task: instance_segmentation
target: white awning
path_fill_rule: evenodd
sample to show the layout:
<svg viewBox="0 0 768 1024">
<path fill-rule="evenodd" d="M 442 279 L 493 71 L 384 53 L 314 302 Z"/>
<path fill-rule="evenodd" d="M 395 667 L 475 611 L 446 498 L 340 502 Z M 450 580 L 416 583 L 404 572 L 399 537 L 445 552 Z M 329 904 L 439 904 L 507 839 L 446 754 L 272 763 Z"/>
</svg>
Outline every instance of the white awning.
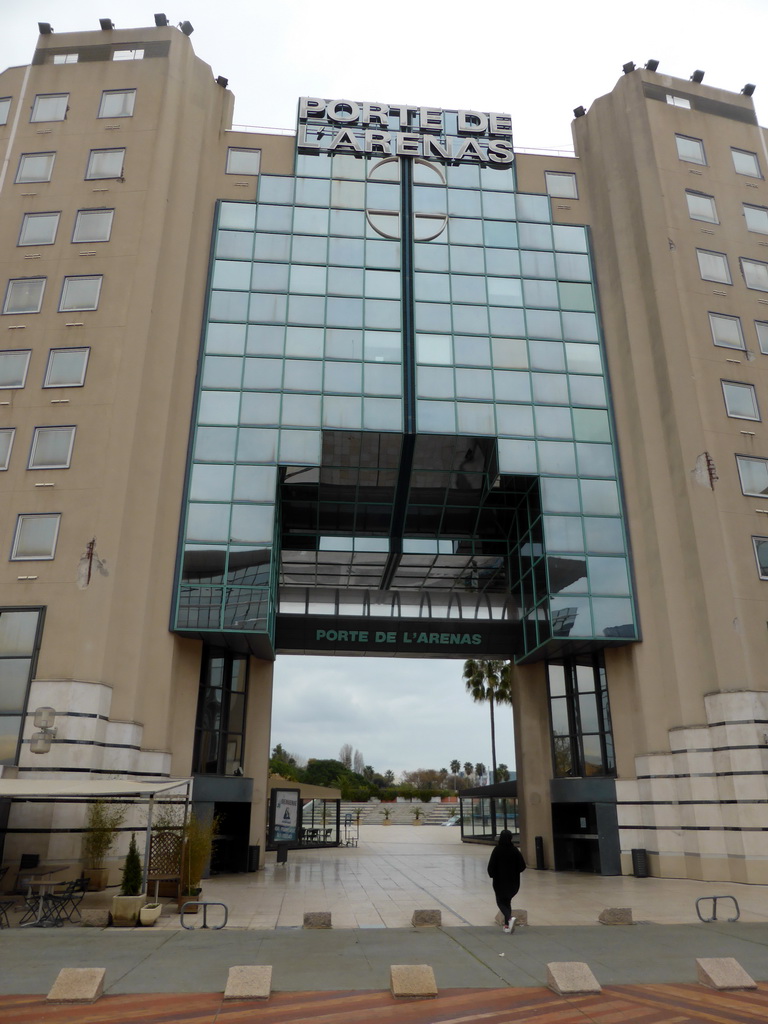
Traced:
<svg viewBox="0 0 768 1024">
<path fill-rule="evenodd" d="M 0 778 L 0 798 L 49 800 L 66 799 L 70 800 L 103 798 L 107 797 L 148 799 L 163 793 L 171 795 L 173 790 L 180 790 L 179 796 L 186 797 L 190 779 L 167 779 L 153 781 L 99 778 L 89 777 L 84 779 L 70 778 L 23 778 L 12 779 Z"/>
</svg>

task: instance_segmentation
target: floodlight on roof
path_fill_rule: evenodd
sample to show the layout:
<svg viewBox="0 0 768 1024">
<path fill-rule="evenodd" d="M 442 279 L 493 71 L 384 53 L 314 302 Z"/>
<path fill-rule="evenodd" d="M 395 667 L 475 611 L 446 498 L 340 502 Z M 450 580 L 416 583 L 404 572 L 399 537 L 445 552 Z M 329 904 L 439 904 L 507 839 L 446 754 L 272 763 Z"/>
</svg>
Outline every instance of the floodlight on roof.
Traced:
<svg viewBox="0 0 768 1024">
<path fill-rule="evenodd" d="M 705 72 L 701 70 L 695 70 L 691 76 L 690 80 L 696 83 L 701 83 L 704 77 Z"/>
<path fill-rule="evenodd" d="M 53 30 L 52 26 L 48 23 L 39 22 L 38 25 L 39 33 L 42 35 L 52 34 L 54 30 Z"/>
<path fill-rule="evenodd" d="M 574 108 L 573 113 L 576 118 L 583 117 L 586 113 L 586 109 L 582 106 L 578 106 L 580 107 Z"/>
<path fill-rule="evenodd" d="M 114 29 L 114 24 L 111 19 L 107 18 L 100 18 L 99 21 L 101 29 L 107 31 Z"/>
<path fill-rule="evenodd" d="M 154 19 L 156 27 L 166 27 L 168 24 L 168 20 L 166 15 L 162 13 L 157 13 L 154 15 Z"/>
<path fill-rule="evenodd" d="M 228 79 L 222 76 L 218 76 L 215 81 L 217 85 L 221 86 L 223 88 L 227 88 L 228 84 Z"/>
<path fill-rule="evenodd" d="M 746 96 L 752 96 L 756 88 L 755 84 L 748 83 L 742 88 L 741 93 Z"/>
<path fill-rule="evenodd" d="M 179 27 L 184 34 L 188 36 L 192 34 L 194 30 L 192 24 L 188 21 L 184 21 L 180 23 Z"/>
<path fill-rule="evenodd" d="M 628 74 L 632 72 L 636 69 L 636 65 L 632 61 L 624 64 L 622 69 L 624 74 Z"/>
<path fill-rule="evenodd" d="M 645 69 L 653 72 L 657 71 L 659 65 L 659 61 L 651 59 L 647 61 L 645 65 Z"/>
</svg>

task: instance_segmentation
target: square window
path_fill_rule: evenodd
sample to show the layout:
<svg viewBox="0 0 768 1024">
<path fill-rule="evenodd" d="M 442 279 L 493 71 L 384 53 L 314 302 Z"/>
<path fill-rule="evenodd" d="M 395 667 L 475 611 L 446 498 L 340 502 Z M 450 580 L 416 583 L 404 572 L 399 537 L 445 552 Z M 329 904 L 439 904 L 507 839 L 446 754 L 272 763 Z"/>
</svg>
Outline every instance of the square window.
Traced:
<svg viewBox="0 0 768 1024">
<path fill-rule="evenodd" d="M 113 51 L 112 58 L 115 61 L 130 60 L 141 60 L 144 56 L 144 48 L 132 48 L 130 49 L 118 49 Z"/>
<path fill-rule="evenodd" d="M 711 223 L 719 223 L 716 210 L 714 198 L 704 194 L 691 191 L 686 191 L 686 197 L 690 218 Z"/>
<path fill-rule="evenodd" d="M 11 560 L 46 560 L 54 557 L 60 521 L 60 514 L 35 515 L 29 514 L 18 515 L 11 556 Z"/>
<path fill-rule="evenodd" d="M 706 165 L 707 161 L 702 140 L 680 135 L 675 135 L 678 156 L 681 161 L 690 162 L 702 165 Z"/>
<path fill-rule="evenodd" d="M 768 497 L 768 459 L 736 456 L 742 494 L 761 497 Z"/>
<path fill-rule="evenodd" d="M 749 231 L 768 234 L 768 208 L 752 206 L 744 203 L 743 207 L 746 224 Z"/>
<path fill-rule="evenodd" d="M 53 54 L 51 62 L 55 65 L 77 63 L 79 59 L 79 55 L 76 51 L 71 53 L 63 53 Z"/>
<path fill-rule="evenodd" d="M 47 153 L 39 153 L 23 154 L 20 159 L 15 181 L 17 183 L 50 182 L 56 153 L 49 152 Z"/>
<path fill-rule="evenodd" d="M 4 314 L 36 313 L 40 312 L 45 285 L 46 278 L 12 279 L 8 284 L 3 310 Z"/>
<path fill-rule="evenodd" d="M 725 254 L 696 249 L 701 278 L 705 280 L 720 283 L 732 284 L 727 258 Z"/>
<path fill-rule="evenodd" d="M 118 149 L 99 149 L 90 151 L 85 178 L 89 180 L 115 178 L 122 178 L 125 153 L 125 148 Z"/>
<path fill-rule="evenodd" d="M 570 198 L 574 199 L 578 198 L 577 182 L 576 175 L 572 173 L 566 173 L 545 171 L 546 192 L 550 197 L 563 198 Z"/>
<path fill-rule="evenodd" d="M 59 212 L 54 213 L 29 213 L 24 215 L 18 244 L 22 246 L 31 245 L 43 245 L 54 244 L 60 217 Z"/>
<path fill-rule="evenodd" d="M 15 428 L 5 428 L 0 431 L 0 470 L 7 470 L 9 463 L 15 432 Z"/>
<path fill-rule="evenodd" d="M 30 118 L 31 122 L 59 121 L 65 119 L 68 106 L 69 94 L 56 94 L 44 95 L 36 95 Z"/>
<path fill-rule="evenodd" d="M 69 468 L 76 428 L 72 426 L 58 426 L 56 427 L 41 427 L 35 428 L 28 466 L 29 469 L 46 469 Z"/>
<path fill-rule="evenodd" d="M 114 213 L 114 209 L 97 209 L 95 210 L 81 210 L 77 212 L 72 239 L 73 243 L 109 241 L 110 237 Z"/>
<path fill-rule="evenodd" d="M 260 150 L 256 149 L 228 148 L 227 155 L 226 174 L 238 174 L 255 175 L 259 173 L 260 163 Z"/>
<path fill-rule="evenodd" d="M 721 314 L 709 313 L 709 319 L 713 341 L 716 346 L 744 350 L 745 344 L 740 318 Z"/>
<path fill-rule="evenodd" d="M 755 327 L 758 343 L 761 353 L 768 355 L 768 322 L 755 321 Z"/>
<path fill-rule="evenodd" d="M 760 418 L 754 386 L 733 382 L 721 381 L 727 414 L 729 417 L 759 421 Z"/>
<path fill-rule="evenodd" d="M 753 537 L 752 539 L 759 577 L 761 579 L 768 579 L 768 538 L 762 537 Z"/>
<path fill-rule="evenodd" d="M 734 167 L 737 173 L 748 176 L 762 178 L 757 154 L 752 152 L 740 150 L 732 147 L 731 150 Z"/>
<path fill-rule="evenodd" d="M 9 114 L 11 105 L 11 97 L 0 98 L 0 125 L 4 125 L 7 124 Z"/>
<path fill-rule="evenodd" d="M 0 388 L 24 388 L 31 353 L 30 350 L 0 351 Z"/>
<path fill-rule="evenodd" d="M 129 117 L 133 115 L 136 95 L 136 89 L 128 90 L 110 90 L 102 92 L 98 115 L 99 118 L 118 117 Z"/>
<path fill-rule="evenodd" d="M 768 263 L 741 258 L 741 265 L 746 285 L 749 289 L 764 291 L 768 291 Z"/>
<path fill-rule="evenodd" d="M 43 388 L 83 386 L 84 382 L 89 354 L 89 348 L 76 348 L 74 349 L 54 349 L 50 350 Z"/>
<path fill-rule="evenodd" d="M 99 297 L 102 280 L 102 275 L 87 277 L 65 277 L 63 284 L 59 307 L 59 311 L 94 310 L 98 308 Z"/>
</svg>

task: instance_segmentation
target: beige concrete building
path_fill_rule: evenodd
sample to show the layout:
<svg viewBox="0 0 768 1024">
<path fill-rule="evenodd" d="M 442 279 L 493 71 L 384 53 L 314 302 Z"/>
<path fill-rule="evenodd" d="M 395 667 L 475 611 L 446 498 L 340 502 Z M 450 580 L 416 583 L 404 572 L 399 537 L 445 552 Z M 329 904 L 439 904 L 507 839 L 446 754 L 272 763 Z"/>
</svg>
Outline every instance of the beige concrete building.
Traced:
<svg viewBox="0 0 768 1024">
<path fill-rule="evenodd" d="M 193 801 L 226 821 L 217 870 L 244 870 L 251 846 L 265 847 L 272 661 L 283 652 L 513 658 L 522 837 L 529 858 L 554 868 L 664 875 L 765 882 L 767 689 L 762 664 L 766 622 L 768 449 L 761 420 L 768 349 L 768 156 L 750 97 L 634 68 L 574 121 L 575 157 L 514 154 L 508 114 L 302 99 L 296 137 L 232 131 L 233 96 L 176 28 L 158 28 L 41 35 L 31 65 L 0 74 L 0 497 L 6 570 L 0 577 L 0 757 L 4 778 L 194 778 Z M 6 803 L 5 863 L 33 850 L 49 861 L 78 860 L 83 805 Z M 40 706 L 56 709 L 54 742 L 31 742 Z"/>
</svg>

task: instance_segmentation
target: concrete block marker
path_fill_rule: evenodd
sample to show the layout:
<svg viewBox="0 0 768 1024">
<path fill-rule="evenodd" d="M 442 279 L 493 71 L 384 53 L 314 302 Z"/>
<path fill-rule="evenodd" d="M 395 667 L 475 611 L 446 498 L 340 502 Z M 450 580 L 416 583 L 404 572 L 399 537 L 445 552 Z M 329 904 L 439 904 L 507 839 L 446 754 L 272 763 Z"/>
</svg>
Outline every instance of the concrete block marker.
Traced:
<svg viewBox="0 0 768 1024">
<path fill-rule="evenodd" d="M 102 996 L 106 968 L 62 968 L 47 996 L 47 1001 L 54 1003 L 92 1003 Z"/>
<path fill-rule="evenodd" d="M 390 965 L 390 984 L 393 997 L 398 998 L 435 998 L 438 993 L 433 970 L 430 965 Z"/>
<path fill-rule="evenodd" d="M 607 908 L 600 913 L 598 919 L 599 923 L 607 925 L 633 925 L 632 912 L 631 908 Z"/>
<path fill-rule="evenodd" d="M 511 915 L 516 921 L 516 926 L 528 926 L 528 910 L 522 909 L 512 908 Z M 500 926 L 502 926 L 504 922 L 503 915 L 498 911 L 495 918 L 495 923 Z"/>
<path fill-rule="evenodd" d="M 411 923 L 413 927 L 441 927 L 442 923 L 441 912 L 439 909 L 420 909 L 413 912 Z"/>
<path fill-rule="evenodd" d="M 332 929 L 332 917 L 330 912 L 305 912 L 303 920 L 303 927 L 306 929 Z"/>
<path fill-rule="evenodd" d="M 229 968 L 227 983 L 224 993 L 224 1000 L 251 999 L 267 999 L 271 996 L 272 973 L 272 966 L 266 965 L 238 965 Z"/>
<path fill-rule="evenodd" d="M 547 964 L 547 987 L 562 996 L 586 994 L 600 994 L 602 989 L 588 965 L 582 962 L 552 962 Z"/>
<path fill-rule="evenodd" d="M 81 911 L 81 919 L 79 923 L 81 927 L 87 927 L 106 928 L 109 923 L 109 909 L 90 909 Z"/>
<path fill-rule="evenodd" d="M 757 987 L 756 983 L 734 958 L 723 957 L 719 958 L 696 958 L 697 978 L 699 983 L 711 988 L 721 990 L 734 990 L 753 989 Z"/>
</svg>

